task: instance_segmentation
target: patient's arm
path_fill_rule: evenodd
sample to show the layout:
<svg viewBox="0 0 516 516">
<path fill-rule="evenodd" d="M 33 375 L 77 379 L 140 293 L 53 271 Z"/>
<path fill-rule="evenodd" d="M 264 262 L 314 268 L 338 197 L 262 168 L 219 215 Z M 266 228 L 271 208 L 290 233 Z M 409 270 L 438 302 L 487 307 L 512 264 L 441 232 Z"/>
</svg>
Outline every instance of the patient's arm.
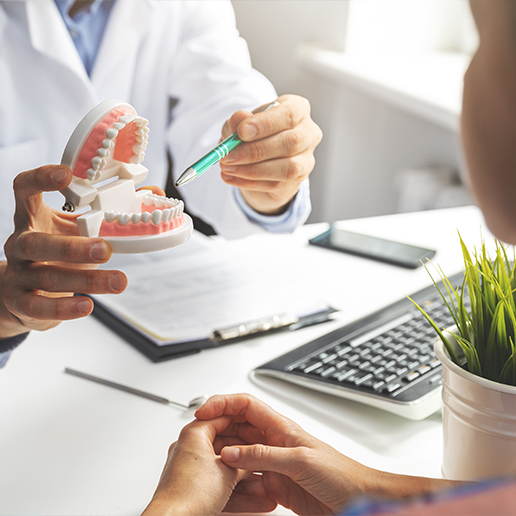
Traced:
<svg viewBox="0 0 516 516">
<path fill-rule="evenodd" d="M 516 187 L 516 2 L 512 0 L 470 0 L 471 8 L 479 31 L 480 45 L 465 76 L 462 121 L 462 137 L 473 193 L 479 206 L 483 211 L 488 227 L 498 238 L 512 244 L 516 244 L 516 205 L 515 201 Z"/>
</svg>

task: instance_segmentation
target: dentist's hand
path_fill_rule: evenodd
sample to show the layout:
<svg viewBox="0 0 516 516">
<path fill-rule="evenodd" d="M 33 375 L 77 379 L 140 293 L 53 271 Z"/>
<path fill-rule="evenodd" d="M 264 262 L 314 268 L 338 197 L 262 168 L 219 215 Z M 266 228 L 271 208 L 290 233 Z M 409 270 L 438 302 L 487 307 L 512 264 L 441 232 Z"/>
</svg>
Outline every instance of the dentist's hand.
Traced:
<svg viewBox="0 0 516 516">
<path fill-rule="evenodd" d="M 2 337 L 14 336 L 32 329 L 43 330 L 56 326 L 61 321 L 87 316 L 93 310 L 93 302 L 87 297 L 73 297 L 73 293 L 98 294 L 120 294 L 128 284 L 123 272 L 115 271 L 95 270 L 96 266 L 109 260 L 111 253 L 110 245 L 101 238 L 87 238 L 79 236 L 75 220 L 77 216 L 60 212 L 49 207 L 42 199 L 42 192 L 60 190 L 70 183 L 73 174 L 66 166 L 49 165 L 18 174 L 13 183 L 16 207 L 14 218 L 15 230 L 7 241 L 4 248 L 7 261 L 0 263 L 0 287 L 3 301 L 0 305 L 0 329 Z"/>
<path fill-rule="evenodd" d="M 281 213 L 287 209 L 290 202 L 299 190 L 301 182 L 309 176 L 315 164 L 314 151 L 322 138 L 321 130 L 310 117 L 310 104 L 305 98 L 294 95 L 284 95 L 278 98 L 279 105 L 264 112 L 260 112 L 265 106 L 258 109 L 255 114 L 245 111 L 238 111 L 225 123 L 221 137 L 226 138 L 236 132 L 244 142 L 221 161 L 222 178 L 226 183 L 239 188 L 246 202 L 257 212 L 273 215 Z"/>
</svg>

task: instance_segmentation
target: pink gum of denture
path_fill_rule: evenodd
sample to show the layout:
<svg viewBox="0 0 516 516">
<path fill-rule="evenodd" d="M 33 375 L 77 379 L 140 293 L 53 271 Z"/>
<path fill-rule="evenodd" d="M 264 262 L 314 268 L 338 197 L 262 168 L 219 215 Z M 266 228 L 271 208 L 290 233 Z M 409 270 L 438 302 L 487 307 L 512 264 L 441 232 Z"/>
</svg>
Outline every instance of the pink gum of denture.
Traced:
<svg viewBox="0 0 516 516">
<path fill-rule="evenodd" d="M 180 217 L 176 217 L 166 222 L 161 222 L 156 226 L 152 221 L 146 222 L 140 222 L 135 224 L 131 221 L 127 225 L 123 226 L 116 222 L 111 222 L 103 221 L 100 229 L 99 236 L 103 237 L 120 236 L 150 235 L 163 233 L 175 229 L 184 223 L 184 218 L 182 214 Z"/>
<path fill-rule="evenodd" d="M 134 115 L 136 113 L 125 108 L 116 108 L 109 113 L 100 123 L 96 125 L 86 141 L 81 151 L 73 172 L 74 176 L 84 179 L 87 179 L 86 171 L 91 167 L 91 159 L 97 155 L 97 152 L 106 136 L 106 131 L 114 125 L 122 115 Z M 133 154 L 132 147 L 136 141 L 136 124 L 132 122 L 121 130 L 116 138 L 115 150 L 113 155 L 114 159 L 123 162 L 128 163 Z"/>
</svg>

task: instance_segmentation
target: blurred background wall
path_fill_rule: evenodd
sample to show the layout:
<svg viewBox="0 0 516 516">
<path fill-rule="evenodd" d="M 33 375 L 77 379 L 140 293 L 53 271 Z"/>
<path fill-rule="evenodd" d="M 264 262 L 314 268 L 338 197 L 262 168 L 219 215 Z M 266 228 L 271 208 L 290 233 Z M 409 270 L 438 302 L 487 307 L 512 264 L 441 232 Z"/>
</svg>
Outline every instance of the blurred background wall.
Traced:
<svg viewBox="0 0 516 516">
<path fill-rule="evenodd" d="M 313 211 L 309 223 L 468 204 L 472 202 L 463 183 L 464 167 L 461 157 L 459 123 L 463 75 L 476 45 L 476 36 L 466 0 L 274 0 L 232 0 L 239 30 L 248 43 L 253 65 L 272 81 L 279 94 L 294 93 L 307 97 L 312 104 L 312 116 L 323 130 L 324 138 L 316 152 L 317 165 L 311 176 Z"/>
</svg>

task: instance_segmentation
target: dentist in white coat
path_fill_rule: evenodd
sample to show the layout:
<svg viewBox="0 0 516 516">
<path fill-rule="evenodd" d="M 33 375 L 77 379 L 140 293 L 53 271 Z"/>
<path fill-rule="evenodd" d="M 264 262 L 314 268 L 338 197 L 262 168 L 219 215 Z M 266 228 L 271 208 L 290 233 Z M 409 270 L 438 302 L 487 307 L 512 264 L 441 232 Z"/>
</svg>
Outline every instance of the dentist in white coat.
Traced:
<svg viewBox="0 0 516 516">
<path fill-rule="evenodd" d="M 221 235 L 232 238 L 259 231 L 289 232 L 306 220 L 310 210 L 308 177 L 314 165 L 313 153 L 323 134 L 310 117 L 309 101 L 294 95 L 280 96 L 280 105 L 264 113 L 250 113 L 277 98 L 273 86 L 260 74 L 252 69 L 246 43 L 239 37 L 230 1 L 112 0 L 0 0 L 0 241 L 5 242 L 12 229 L 14 205 L 11 183 L 20 172 L 60 161 L 67 140 L 80 119 L 99 102 L 109 98 L 120 98 L 132 104 L 140 115 L 148 119 L 151 132 L 144 163 L 149 170 L 148 183 L 165 187 L 167 176 L 167 152 L 172 156 L 174 178 L 218 143 L 219 139 L 236 131 L 245 142 L 222 161 L 219 170 L 212 170 L 181 189 L 188 212 L 200 216 Z M 0 262 L 2 300 L 16 323 L 7 331 L 8 336 L 53 326 L 61 320 L 84 316 L 92 311 L 90 299 L 70 296 L 73 292 L 110 293 L 122 292 L 127 280 L 117 271 L 92 271 L 89 264 L 108 261 L 111 251 L 103 240 L 79 238 L 69 215 L 50 209 L 42 200 L 42 191 L 59 190 L 70 182 L 69 170 L 50 165 L 20 176 L 15 185 L 17 205 L 15 228 L 5 248 L 7 262 Z M 56 192 L 46 199 L 57 210 L 64 199 Z"/>
</svg>

